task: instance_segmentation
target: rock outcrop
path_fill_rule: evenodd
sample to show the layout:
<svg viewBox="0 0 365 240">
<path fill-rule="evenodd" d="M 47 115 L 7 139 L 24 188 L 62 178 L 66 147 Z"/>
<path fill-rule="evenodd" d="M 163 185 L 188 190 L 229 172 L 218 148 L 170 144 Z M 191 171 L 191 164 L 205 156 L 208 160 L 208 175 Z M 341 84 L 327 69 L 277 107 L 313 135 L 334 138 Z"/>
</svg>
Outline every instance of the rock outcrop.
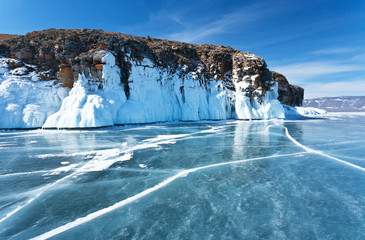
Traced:
<svg viewBox="0 0 365 240">
<path fill-rule="evenodd" d="M 304 95 L 304 89 L 301 87 L 294 85 L 289 84 L 289 83 L 285 76 L 279 73 L 272 71 L 271 71 L 273 79 L 277 82 L 279 87 L 278 89 L 278 93 L 279 95 L 278 100 L 283 104 L 291 106 L 302 106 Z"/>
<path fill-rule="evenodd" d="M 233 118 L 244 119 L 283 118 L 281 108 L 276 101 L 276 80 L 279 85 L 279 100 L 286 105 L 300 105 L 303 97 L 303 89 L 289 84 L 283 75 L 270 72 L 262 58 L 248 52 L 241 52 L 230 47 L 210 45 L 196 45 L 173 41 L 141 37 L 90 29 L 76 30 L 49 29 L 30 33 L 23 36 L 0 42 L 0 52 L 3 69 L 3 80 L 10 79 L 29 81 L 33 84 L 40 81 L 51 82 L 53 86 L 72 89 L 66 99 L 60 98 L 62 105 L 59 111 L 51 117 L 43 112 L 46 127 L 90 127 L 129 123 L 177 120 L 221 119 Z M 8 113 L 8 105 L 15 104 L 8 102 L 2 111 Z M 109 119 L 100 120 L 103 116 Z"/>
</svg>

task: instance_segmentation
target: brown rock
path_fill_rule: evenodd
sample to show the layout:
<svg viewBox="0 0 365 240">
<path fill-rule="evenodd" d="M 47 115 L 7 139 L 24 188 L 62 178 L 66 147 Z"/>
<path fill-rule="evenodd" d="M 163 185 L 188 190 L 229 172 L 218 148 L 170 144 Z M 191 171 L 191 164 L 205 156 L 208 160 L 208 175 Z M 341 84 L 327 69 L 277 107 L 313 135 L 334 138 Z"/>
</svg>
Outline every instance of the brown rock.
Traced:
<svg viewBox="0 0 365 240">
<path fill-rule="evenodd" d="M 7 60 L 8 67 L 9 69 L 13 69 L 24 66 L 24 63 L 20 61 L 14 60 L 9 60 L 8 62 Z"/>
<path fill-rule="evenodd" d="M 53 51 L 49 51 L 46 49 L 41 49 L 39 52 L 39 57 L 44 61 L 50 61 L 54 60 L 54 55 Z"/>
<path fill-rule="evenodd" d="M 57 73 L 57 79 L 58 79 L 62 82 L 62 86 L 71 88 L 73 87 L 74 79 L 72 68 L 68 66 L 62 65 Z"/>
<path fill-rule="evenodd" d="M 98 64 L 93 67 L 98 70 L 102 70 L 103 68 L 103 64 Z"/>
<path fill-rule="evenodd" d="M 289 83 L 286 78 L 282 74 L 272 71 L 271 70 L 273 78 L 278 84 L 278 93 L 279 95 L 278 100 L 282 103 L 291 106 L 302 106 L 304 95 L 304 89 L 298 86 L 293 85 L 289 84 Z"/>
<path fill-rule="evenodd" d="M 17 58 L 21 60 L 28 60 L 32 58 L 33 56 L 34 55 L 30 52 L 26 50 L 22 50 L 15 53 L 16 58 Z"/>
</svg>

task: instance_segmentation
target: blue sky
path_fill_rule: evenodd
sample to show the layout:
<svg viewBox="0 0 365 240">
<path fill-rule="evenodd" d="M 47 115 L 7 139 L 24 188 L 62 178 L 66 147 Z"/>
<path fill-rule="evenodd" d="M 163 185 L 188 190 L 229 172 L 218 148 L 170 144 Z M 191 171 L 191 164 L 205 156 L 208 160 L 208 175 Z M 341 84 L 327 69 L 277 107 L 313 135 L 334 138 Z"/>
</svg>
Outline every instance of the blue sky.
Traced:
<svg viewBox="0 0 365 240">
<path fill-rule="evenodd" d="M 130 1 L 90 0 L 86 1 L 20 0 L 0 0 L 0 33 L 24 34 L 31 31 L 52 28 L 94 28 L 136 35 L 182 41 L 199 44 L 208 43 L 229 46 L 244 51 L 250 51 L 264 58 L 270 69 L 283 73 L 291 83 L 305 87 L 305 98 L 324 96 L 365 95 L 365 1 L 361 0 L 284 0 L 218 1 L 210 0 L 190 1 L 158 0 Z"/>
</svg>

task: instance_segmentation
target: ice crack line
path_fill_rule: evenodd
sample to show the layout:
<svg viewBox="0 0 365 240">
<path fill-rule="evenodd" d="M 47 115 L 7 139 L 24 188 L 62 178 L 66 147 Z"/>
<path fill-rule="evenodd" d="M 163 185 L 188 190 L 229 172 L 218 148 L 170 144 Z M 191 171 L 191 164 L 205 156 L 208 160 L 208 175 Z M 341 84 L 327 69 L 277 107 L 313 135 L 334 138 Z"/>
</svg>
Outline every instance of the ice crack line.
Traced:
<svg viewBox="0 0 365 240">
<path fill-rule="evenodd" d="M 64 177 L 60 179 L 59 179 L 53 183 L 51 183 L 43 187 L 37 195 L 30 199 L 23 205 L 19 206 L 12 211 L 7 214 L 6 216 L 1 219 L 0 218 L 0 223 L 1 223 L 16 213 L 30 204 L 45 192 L 46 190 L 60 182 L 73 176 L 77 173 L 75 172 L 71 174 Z"/>
<path fill-rule="evenodd" d="M 187 176 L 190 173 L 198 171 L 204 169 L 210 168 L 227 165 L 259 160 L 298 155 L 305 153 L 306 152 L 300 152 L 298 153 L 286 154 L 269 156 L 265 157 L 260 157 L 248 159 L 240 160 L 225 162 L 203 166 L 185 170 L 179 172 L 175 175 L 154 186 L 128 198 L 114 204 L 106 208 L 99 210 L 88 215 L 77 219 L 64 225 L 49 231 L 32 239 L 36 240 L 40 240 L 47 239 L 69 230 L 92 220 L 113 211 L 137 200 L 169 184 L 178 178 Z"/>
<path fill-rule="evenodd" d="M 295 144 L 303 149 L 307 152 L 310 153 L 314 153 L 334 160 L 345 164 L 347 165 L 363 171 L 365 171 L 365 168 L 343 160 L 329 155 L 324 153 L 321 151 L 312 149 L 300 143 L 296 140 L 290 135 L 287 127 L 283 126 L 282 126 L 285 130 L 286 136 Z M 278 125 L 273 125 L 266 128 L 268 129 L 271 127 L 276 126 L 280 126 Z"/>
<path fill-rule="evenodd" d="M 133 152 L 133 151 L 150 148 L 154 148 L 160 145 L 165 144 L 173 144 L 177 142 L 174 142 L 181 139 L 187 139 L 195 134 L 204 133 L 216 132 L 226 127 L 212 127 L 211 129 L 205 130 L 190 134 L 164 135 L 158 136 L 154 138 L 144 140 L 145 144 L 135 146 L 122 152 L 126 153 Z M 77 166 L 76 171 L 73 173 L 41 188 L 40 192 L 34 197 L 30 199 L 23 205 L 19 206 L 9 213 L 4 217 L 0 219 L 0 223 L 1 223 L 30 204 L 44 193 L 46 190 L 62 181 L 74 176 L 79 173 Z M 90 152 L 76 153 L 72 155 L 82 155 L 86 153 L 98 153 L 98 151 L 92 151 Z M 18 175 L 25 174 L 31 174 L 28 172 L 26 173 L 21 173 L 7 174 L 6 176 Z M 1 177 L 6 175 L 0 175 Z M 88 163 L 83 163 L 86 165 Z M 69 170 L 74 170 L 73 168 Z M 80 166 L 81 164 L 77 165 Z M 32 172 L 35 173 L 37 172 Z"/>
<path fill-rule="evenodd" d="M 26 172 L 12 173 L 0 175 L 0 178 L 13 176 L 24 175 L 38 174 L 43 173 L 47 173 L 50 171 L 34 171 L 32 172 Z"/>
</svg>

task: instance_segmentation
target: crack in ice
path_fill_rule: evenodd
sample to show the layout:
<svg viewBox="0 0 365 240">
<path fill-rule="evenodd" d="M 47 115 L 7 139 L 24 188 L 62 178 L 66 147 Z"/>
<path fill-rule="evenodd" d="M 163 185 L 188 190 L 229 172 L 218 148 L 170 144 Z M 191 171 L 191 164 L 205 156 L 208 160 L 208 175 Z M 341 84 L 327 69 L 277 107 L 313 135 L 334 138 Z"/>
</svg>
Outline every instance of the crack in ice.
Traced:
<svg viewBox="0 0 365 240">
<path fill-rule="evenodd" d="M 28 200 L 24 205 L 20 206 L 19 206 L 12 211 L 7 214 L 6 216 L 1 219 L 0 218 L 0 223 L 1 223 L 10 217 L 14 214 L 16 213 L 27 206 L 31 203 L 41 195 L 48 189 L 58 183 L 75 175 L 77 173 L 75 172 L 71 174 L 58 180 L 53 183 L 49 184 L 42 188 L 40 192 L 34 197 Z"/>
<path fill-rule="evenodd" d="M 324 153 L 321 151 L 312 149 L 300 143 L 296 140 L 290 135 L 287 127 L 283 126 L 281 126 L 279 127 L 283 127 L 285 130 L 286 136 L 295 144 L 306 151 L 306 152 L 311 153 L 317 154 L 334 160 L 345 164 L 347 165 L 363 171 L 365 171 L 365 168 L 343 160 L 329 155 Z M 267 130 L 271 127 L 275 126 L 279 126 L 279 125 L 273 125 L 269 126 L 265 129 Z"/>
<path fill-rule="evenodd" d="M 112 149 L 107 149 L 105 150 L 93 151 L 77 153 L 66 154 L 64 153 L 56 155 L 57 154 L 51 154 L 39 155 L 38 157 L 44 158 L 42 157 L 67 156 L 74 156 L 92 154 L 96 154 L 96 156 L 91 160 L 83 164 L 82 163 L 75 165 L 68 169 L 67 167 L 60 167 L 67 169 L 65 172 L 75 170 L 73 173 L 41 188 L 40 192 L 34 197 L 30 199 L 23 205 L 17 207 L 13 210 L 5 215 L 7 216 L 0 219 L 0 223 L 1 223 L 16 213 L 30 204 L 45 192 L 46 190 L 62 181 L 81 173 L 86 172 L 89 167 L 93 168 L 97 167 L 97 163 L 102 162 L 106 162 L 96 159 L 101 152 L 107 152 Z M 125 155 L 121 157 L 127 157 L 127 159 L 131 159 L 131 154 L 133 151 L 159 147 L 160 145 L 165 144 L 175 144 L 177 140 L 186 140 L 193 135 L 201 133 L 208 133 L 207 130 L 202 130 L 194 133 L 188 134 L 163 135 L 159 135 L 153 138 L 143 140 L 140 144 L 130 147 L 132 148 L 117 152 L 120 154 L 124 153 Z M 221 130 L 225 128 L 225 126 L 220 127 L 213 127 L 209 130 L 213 130 L 213 133 L 219 132 Z M 120 161 L 118 159 L 116 160 L 108 160 L 107 164 L 109 168 L 113 163 Z M 105 169 L 97 168 L 97 171 Z"/>
<path fill-rule="evenodd" d="M 0 175 L 0 178 L 7 177 L 15 176 L 24 175 L 30 175 L 34 174 L 47 173 L 51 171 L 35 171 L 31 172 L 26 172 L 10 173 Z"/>
<path fill-rule="evenodd" d="M 76 227 L 92 220 L 115 210 L 135 201 L 169 184 L 178 178 L 185 177 L 189 174 L 200 170 L 214 167 L 227 165 L 260 160 L 264 159 L 268 159 L 282 157 L 292 156 L 305 153 L 306 152 L 298 152 L 300 153 L 285 154 L 262 157 L 240 160 L 218 163 L 189 169 L 178 172 L 177 174 L 161 182 L 153 187 L 147 189 L 135 195 L 114 204 L 108 207 L 89 214 L 84 217 L 79 218 L 75 220 L 64 225 L 49 231 L 36 237 L 32 238 L 37 240 L 46 239 L 50 238 L 64 232 Z"/>
<path fill-rule="evenodd" d="M 130 153 L 124 153 L 124 155 L 120 157 L 116 157 L 123 152 L 119 151 L 115 151 L 113 148 L 114 152 L 110 152 L 110 149 L 99 151 L 93 159 L 89 161 L 76 164 L 72 164 L 68 166 L 57 168 L 52 172 L 57 175 L 61 172 L 68 172 L 74 169 L 74 172 L 62 178 L 58 179 L 58 180 L 43 187 L 41 187 L 39 192 L 32 198 L 31 198 L 24 204 L 15 208 L 15 209 L 10 212 L 6 214 L 6 216 L 0 219 L 0 223 L 1 223 L 22 209 L 26 207 L 39 197 L 46 191 L 50 188 L 58 183 L 76 175 L 81 174 L 85 172 L 96 171 L 100 171 L 108 168 L 116 162 L 129 160 L 133 155 Z M 53 175 L 51 172 L 47 175 Z M 112 160 L 108 159 L 112 157 Z M 105 156 L 103 156 L 103 152 Z"/>
</svg>

